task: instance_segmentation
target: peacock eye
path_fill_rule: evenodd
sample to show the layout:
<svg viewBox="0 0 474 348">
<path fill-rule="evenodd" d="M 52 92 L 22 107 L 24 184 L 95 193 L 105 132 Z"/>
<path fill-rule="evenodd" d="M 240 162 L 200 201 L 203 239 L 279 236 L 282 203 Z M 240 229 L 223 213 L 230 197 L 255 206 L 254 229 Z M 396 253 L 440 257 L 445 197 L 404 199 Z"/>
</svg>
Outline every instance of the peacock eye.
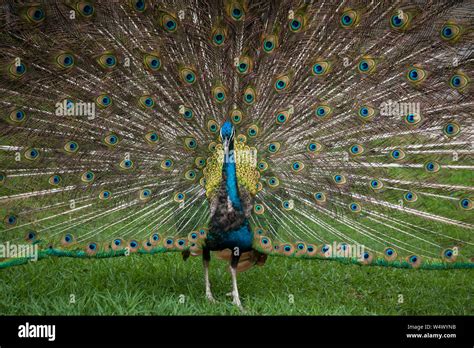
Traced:
<svg viewBox="0 0 474 348">
<path fill-rule="evenodd" d="M 420 68 L 416 67 L 412 67 L 412 68 L 408 70 L 407 74 L 407 78 L 409 81 L 410 82 L 414 84 L 418 84 L 425 80 L 426 76 L 426 71 Z"/>
<path fill-rule="evenodd" d="M 61 176 L 59 175 L 54 175 L 50 177 L 48 181 L 50 185 L 56 186 L 60 184 L 62 180 Z"/>
<path fill-rule="evenodd" d="M 443 40 L 453 42 L 457 41 L 461 35 L 462 32 L 461 27 L 453 23 L 447 23 L 443 25 L 443 26 L 440 33 Z"/>
<path fill-rule="evenodd" d="M 237 60 L 236 65 L 236 67 L 237 73 L 241 75 L 245 75 L 251 72 L 253 68 L 253 60 L 248 56 L 242 56 Z"/>
<path fill-rule="evenodd" d="M 405 123 L 409 125 L 409 126 L 413 126 L 418 124 L 420 123 L 422 119 L 419 113 L 408 113 L 404 118 Z"/>
<path fill-rule="evenodd" d="M 323 120 L 328 118 L 332 113 L 332 109 L 329 105 L 323 104 L 316 106 L 314 110 L 314 113 L 317 118 L 318 119 Z"/>
<path fill-rule="evenodd" d="M 290 19 L 289 23 L 288 23 L 290 31 L 294 33 L 298 33 L 298 32 L 302 31 L 305 21 L 303 17 L 299 15 L 295 15 L 293 19 Z"/>
<path fill-rule="evenodd" d="M 156 131 L 152 131 L 145 134 L 145 138 L 148 143 L 152 145 L 156 144 L 159 140 L 159 136 L 157 132 Z"/>
<path fill-rule="evenodd" d="M 15 110 L 11 112 L 9 117 L 10 121 L 14 122 L 15 123 L 23 123 L 26 119 L 26 115 L 24 111 L 22 110 Z"/>
<path fill-rule="evenodd" d="M 459 203 L 460 207 L 465 210 L 471 210 L 473 207 L 473 203 L 471 199 L 467 198 L 464 198 L 459 201 Z"/>
<path fill-rule="evenodd" d="M 390 20 L 390 24 L 393 29 L 402 30 L 404 30 L 408 28 L 410 24 L 411 20 L 411 15 L 406 11 L 401 10 L 403 9 L 399 9 L 391 16 Z"/>
<path fill-rule="evenodd" d="M 144 59 L 144 64 L 146 69 L 151 72 L 154 72 L 159 71 L 162 65 L 161 60 L 159 56 L 155 54 L 145 54 Z"/>
<path fill-rule="evenodd" d="M 319 143 L 315 141 L 310 141 L 307 146 L 307 150 L 312 153 L 318 152 L 321 151 L 322 147 L 323 146 Z"/>
<path fill-rule="evenodd" d="M 74 56 L 70 53 L 61 53 L 63 54 L 59 54 L 56 58 L 56 62 L 61 69 L 69 69 L 73 67 L 75 62 Z"/>
<path fill-rule="evenodd" d="M 245 14 L 244 10 L 241 5 L 237 2 L 232 2 L 228 8 L 228 12 L 230 16 L 233 20 L 238 21 L 242 20 Z"/>
<path fill-rule="evenodd" d="M 192 181 L 190 180 L 195 180 L 197 176 L 197 175 L 196 171 L 192 169 L 191 169 L 187 171 L 186 170 L 184 177 L 185 175 L 185 179 L 189 180 Z"/>
<path fill-rule="evenodd" d="M 291 166 L 292 171 L 296 173 L 302 171 L 304 169 L 304 165 L 303 163 L 299 161 L 296 161 L 292 163 Z"/>
<path fill-rule="evenodd" d="M 166 32 L 171 33 L 175 32 L 176 31 L 178 27 L 178 23 L 176 18 L 172 15 L 168 13 L 164 13 L 161 15 L 160 22 L 161 26 Z"/>
<path fill-rule="evenodd" d="M 420 266 L 421 262 L 421 258 L 416 255 L 412 255 L 408 257 L 407 260 L 411 265 L 411 266 L 415 268 Z"/>
<path fill-rule="evenodd" d="M 220 32 L 215 34 L 214 33 L 213 40 L 214 44 L 218 46 L 222 45 L 223 44 L 225 40 L 225 36 L 221 33 Z"/>
<path fill-rule="evenodd" d="M 282 80 L 278 80 L 275 84 L 276 88 L 279 90 L 283 89 L 287 86 L 286 85 L 285 81 Z"/>
<path fill-rule="evenodd" d="M 384 186 L 383 182 L 378 179 L 374 179 L 370 181 L 370 187 L 375 191 L 380 191 L 383 187 Z"/>
<path fill-rule="evenodd" d="M 265 35 L 262 41 L 262 47 L 264 52 L 269 54 L 273 52 L 277 47 L 278 43 L 278 37 L 275 35 Z"/>
<path fill-rule="evenodd" d="M 68 233 L 62 238 L 61 242 L 63 246 L 69 245 L 73 243 L 75 239 L 73 235 L 69 233 Z"/>
<path fill-rule="evenodd" d="M 281 146 L 279 142 L 271 142 L 267 147 L 267 151 L 273 154 L 278 152 L 279 151 Z"/>
<path fill-rule="evenodd" d="M 407 202 L 411 203 L 416 201 L 418 197 L 417 197 L 416 193 L 409 191 L 403 195 L 403 199 Z"/>
<path fill-rule="evenodd" d="M 240 124 L 242 120 L 243 116 L 242 111 L 241 111 L 237 109 L 233 109 L 229 114 L 231 121 L 235 124 Z"/>
<path fill-rule="evenodd" d="M 171 170 L 173 168 L 173 164 L 174 164 L 172 160 L 170 159 L 166 159 L 161 162 L 161 168 L 165 170 Z"/>
<path fill-rule="evenodd" d="M 218 132 L 219 131 L 219 127 L 217 122 L 214 120 L 209 120 L 207 124 L 207 127 L 210 132 L 214 134 Z"/>
<path fill-rule="evenodd" d="M 449 83 L 451 87 L 458 90 L 462 90 L 468 83 L 469 81 L 468 76 L 461 72 L 459 72 L 455 74 L 450 78 Z"/>
<path fill-rule="evenodd" d="M 327 74 L 329 70 L 330 66 L 330 63 L 327 61 L 319 61 L 315 63 L 314 63 L 311 68 L 311 73 L 315 76 L 322 76 Z"/>
<path fill-rule="evenodd" d="M 119 165 L 121 169 L 132 169 L 134 166 L 134 164 L 132 160 L 129 159 L 125 159 L 121 161 Z"/>
<path fill-rule="evenodd" d="M 147 95 L 143 96 L 141 96 L 138 101 L 139 102 L 139 106 L 145 109 L 151 109 L 155 106 L 155 102 L 153 98 L 151 96 Z"/>
<path fill-rule="evenodd" d="M 221 103 L 225 102 L 227 96 L 227 92 L 225 87 L 221 86 L 215 86 L 212 90 L 212 95 L 213 95 L 215 100 L 217 103 Z"/>
<path fill-rule="evenodd" d="M 254 211 L 257 215 L 261 215 L 263 214 L 265 209 L 263 205 L 261 204 L 255 204 L 254 207 Z"/>
<path fill-rule="evenodd" d="M 272 177 L 268 179 L 267 182 L 269 186 L 269 187 L 274 188 L 278 187 L 280 182 L 279 183 L 279 179 L 275 177 Z"/>
<path fill-rule="evenodd" d="M 359 62 L 358 67 L 358 71 L 363 74 L 367 74 L 372 72 L 375 70 L 376 64 L 374 59 L 367 57 L 363 57 Z"/>
<path fill-rule="evenodd" d="M 38 24 L 44 21 L 46 17 L 45 12 L 43 8 L 39 6 L 32 6 L 26 10 L 26 19 L 29 23 L 34 24 Z"/>
<path fill-rule="evenodd" d="M 103 142 L 107 145 L 110 146 L 114 146 L 118 144 L 120 141 L 120 137 L 119 139 L 118 135 L 112 133 L 107 135 L 103 138 Z"/>
<path fill-rule="evenodd" d="M 293 201 L 284 200 L 286 201 L 283 201 L 281 205 L 284 210 L 292 210 L 294 206 L 292 202 Z"/>
<path fill-rule="evenodd" d="M 36 241 L 38 236 L 37 235 L 36 231 L 28 231 L 25 236 L 25 240 L 28 242 L 32 243 Z"/>
<path fill-rule="evenodd" d="M 111 53 L 105 53 L 100 56 L 99 57 L 97 60 L 100 66 L 105 69 L 113 69 L 117 64 L 117 59 L 115 55 Z"/>
<path fill-rule="evenodd" d="M 266 171 L 268 169 L 268 165 L 267 162 L 266 162 L 262 160 L 262 161 L 259 162 L 257 166 L 259 171 L 262 172 Z"/>
<path fill-rule="evenodd" d="M 130 0 L 130 4 L 133 9 L 138 12 L 144 12 L 146 9 L 146 4 L 145 0 Z"/>
<path fill-rule="evenodd" d="M 366 120 L 366 121 L 372 119 L 375 114 L 375 110 L 371 107 L 367 105 L 362 105 L 358 110 L 357 114 L 361 119 Z"/>
<path fill-rule="evenodd" d="M 85 1 L 81 1 L 77 3 L 76 8 L 80 15 L 84 17 L 90 17 L 94 14 L 95 10 L 93 5 L 89 2 Z"/>
<path fill-rule="evenodd" d="M 424 167 L 426 171 L 431 173 L 435 173 L 439 171 L 441 167 L 440 166 L 437 162 L 430 161 L 426 163 L 425 163 Z"/>
<path fill-rule="evenodd" d="M 191 137 L 186 137 L 184 141 L 185 147 L 188 149 L 193 150 L 197 148 L 197 142 L 195 138 Z"/>
<path fill-rule="evenodd" d="M 193 117 L 193 111 L 191 109 L 187 108 L 186 108 L 183 113 L 183 117 L 187 120 L 191 120 Z"/>
<path fill-rule="evenodd" d="M 358 156 L 362 154 L 364 151 L 364 149 L 362 145 L 356 144 L 351 146 L 350 146 L 349 150 L 350 154 L 354 156 Z"/>
<path fill-rule="evenodd" d="M 350 9 L 343 12 L 341 16 L 340 23 L 343 28 L 347 29 L 355 27 L 359 22 L 360 20 L 360 16 L 358 12 L 354 10 Z"/>
<path fill-rule="evenodd" d="M 320 203 L 324 203 L 326 201 L 326 197 L 325 193 L 321 192 L 318 192 L 314 194 L 314 197 L 316 201 Z"/>
<path fill-rule="evenodd" d="M 342 185 L 346 183 L 346 179 L 344 175 L 340 174 L 337 174 L 332 177 L 332 178 L 335 184 L 340 185 Z"/>
<path fill-rule="evenodd" d="M 222 26 L 221 24 L 217 24 L 212 28 L 210 36 L 211 42 L 213 46 L 218 47 L 223 47 L 226 42 L 227 35 L 227 31 L 226 27 Z"/>
<path fill-rule="evenodd" d="M 111 192 L 107 190 L 104 190 L 99 193 L 99 199 L 103 200 L 107 200 L 111 198 Z"/>
<path fill-rule="evenodd" d="M 179 192 L 175 193 L 174 197 L 174 201 L 178 203 L 184 202 L 184 201 L 186 197 L 186 195 L 182 192 Z"/>
<path fill-rule="evenodd" d="M 351 211 L 357 213 L 361 211 L 361 207 L 360 204 L 354 202 L 354 203 L 349 204 L 349 207 Z"/>
<path fill-rule="evenodd" d="M 444 134 L 449 137 L 451 137 L 456 136 L 460 131 L 460 125 L 454 122 L 448 122 L 443 128 Z"/>
<path fill-rule="evenodd" d="M 277 92 L 281 92 L 285 90 L 289 87 L 290 79 L 288 75 L 281 75 L 276 78 L 274 83 L 274 87 Z"/>
<path fill-rule="evenodd" d="M 93 181 L 95 177 L 95 174 L 91 171 L 87 171 L 82 174 L 81 179 L 84 182 L 89 183 Z"/>
<path fill-rule="evenodd" d="M 210 152 L 214 152 L 216 150 L 217 144 L 215 141 L 211 141 L 208 145 L 208 149 Z M 223 134 L 219 134 L 219 137 L 221 141 L 223 140 L 222 135 Z"/>
<path fill-rule="evenodd" d="M 244 91 L 243 95 L 243 99 L 244 103 L 248 105 L 252 105 L 255 103 L 256 99 L 256 93 L 255 89 L 251 86 L 247 86 Z"/>
<path fill-rule="evenodd" d="M 256 125 L 254 124 L 250 126 L 249 127 L 247 131 L 247 135 L 252 138 L 256 137 L 258 135 L 259 131 L 259 127 Z"/>
<path fill-rule="evenodd" d="M 10 76 L 15 79 L 20 79 L 24 76 L 27 71 L 27 68 L 25 64 L 21 62 L 15 62 L 11 64 L 10 65 L 8 69 L 9 75 Z"/>
<path fill-rule="evenodd" d="M 100 94 L 96 99 L 96 103 L 99 108 L 104 109 L 112 105 L 112 98 L 107 94 Z"/>
<path fill-rule="evenodd" d="M 35 148 L 28 148 L 24 153 L 25 158 L 29 160 L 36 160 L 39 158 L 40 154 L 39 150 Z"/>
<path fill-rule="evenodd" d="M 68 141 L 64 146 L 64 150 L 69 153 L 76 153 L 78 151 L 79 147 L 78 143 L 74 141 Z"/>
<path fill-rule="evenodd" d="M 390 154 L 391 158 L 395 160 L 401 160 L 405 158 L 405 152 L 403 150 L 399 149 L 395 149 L 390 152 Z"/>
<path fill-rule="evenodd" d="M 195 161 L 194 162 L 197 168 L 200 169 L 204 168 L 206 165 L 206 159 L 202 157 L 196 157 Z"/>
<path fill-rule="evenodd" d="M 12 214 L 8 214 L 4 219 L 4 223 L 9 226 L 13 226 L 17 224 L 18 220 L 16 216 Z"/>
<path fill-rule="evenodd" d="M 191 68 L 189 67 L 185 67 L 180 70 L 180 77 L 183 82 L 189 85 L 191 85 L 195 83 L 197 78 L 196 76 L 196 72 Z"/>
<path fill-rule="evenodd" d="M 453 262 L 456 260 L 458 253 L 455 249 L 448 248 L 443 250 L 442 255 L 443 259 L 448 262 Z"/>
<path fill-rule="evenodd" d="M 277 125 L 283 125 L 287 123 L 290 117 L 290 112 L 287 110 L 283 110 L 278 112 L 277 111 L 275 118 L 276 119 L 275 121 Z"/>
</svg>

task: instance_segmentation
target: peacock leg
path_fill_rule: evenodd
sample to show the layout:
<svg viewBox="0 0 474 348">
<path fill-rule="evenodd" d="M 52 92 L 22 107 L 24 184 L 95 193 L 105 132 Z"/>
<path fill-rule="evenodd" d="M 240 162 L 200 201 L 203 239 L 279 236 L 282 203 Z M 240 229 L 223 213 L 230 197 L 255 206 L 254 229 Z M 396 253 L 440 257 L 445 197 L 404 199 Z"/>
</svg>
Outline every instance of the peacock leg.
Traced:
<svg viewBox="0 0 474 348">
<path fill-rule="evenodd" d="M 204 247 L 203 252 L 203 260 L 204 270 L 205 284 L 206 298 L 211 302 L 216 302 L 212 294 L 211 289 L 209 278 L 209 270 L 210 254 L 210 250 Z"/>
<path fill-rule="evenodd" d="M 241 311 L 244 311 L 240 299 L 237 284 L 237 268 L 240 256 L 240 254 L 237 255 L 233 254 L 232 256 L 230 268 L 231 273 L 232 277 L 232 288 L 233 304 L 237 306 Z"/>
</svg>

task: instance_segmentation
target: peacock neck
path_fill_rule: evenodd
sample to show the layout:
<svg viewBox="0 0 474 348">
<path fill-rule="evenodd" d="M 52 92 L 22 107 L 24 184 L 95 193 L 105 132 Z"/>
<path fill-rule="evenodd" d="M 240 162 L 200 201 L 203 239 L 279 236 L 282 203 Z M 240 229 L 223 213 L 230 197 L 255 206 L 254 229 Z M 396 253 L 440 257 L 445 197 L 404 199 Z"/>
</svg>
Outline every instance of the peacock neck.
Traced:
<svg viewBox="0 0 474 348">
<path fill-rule="evenodd" d="M 238 191 L 236 171 L 236 167 L 234 149 L 234 144 L 233 139 L 229 143 L 228 153 L 224 157 L 223 176 L 226 181 L 226 187 L 228 196 L 231 201 L 234 208 L 242 212 L 242 207 Z"/>
</svg>

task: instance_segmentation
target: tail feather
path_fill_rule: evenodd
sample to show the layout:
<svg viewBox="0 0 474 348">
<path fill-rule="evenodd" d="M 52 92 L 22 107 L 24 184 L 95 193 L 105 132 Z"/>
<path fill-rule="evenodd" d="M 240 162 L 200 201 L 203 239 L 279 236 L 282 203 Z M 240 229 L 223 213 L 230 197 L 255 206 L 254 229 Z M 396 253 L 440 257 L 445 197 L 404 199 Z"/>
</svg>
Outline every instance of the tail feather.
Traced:
<svg viewBox="0 0 474 348">
<path fill-rule="evenodd" d="M 126 253 L 184 252 L 184 258 L 199 254 L 211 211 L 207 201 L 221 181 L 222 147 L 218 129 L 225 119 L 233 122 L 238 152 L 251 155 L 236 167 L 239 183 L 254 233 L 255 250 L 262 254 L 325 259 L 393 267 L 450 268 L 471 268 L 474 250 L 472 213 L 474 189 L 469 181 L 474 168 L 472 138 L 472 29 L 473 9 L 471 1 L 440 1 L 426 5 L 347 2 L 343 4 L 285 1 L 222 1 L 217 5 L 199 0 L 173 0 L 165 5 L 130 1 L 113 6 L 98 2 L 58 0 L 46 3 L 9 3 L 0 7 L 0 105 L 2 110 L 0 136 L 0 216 L 0 243 L 38 245 L 40 258 L 51 256 L 94 257 L 119 256 Z M 265 258 L 256 252 L 245 256 L 240 269 L 264 262 Z M 26 262 L 27 258 L 4 259 L 0 267 Z M 357 255 L 341 256 L 346 247 L 356 250 Z"/>
</svg>

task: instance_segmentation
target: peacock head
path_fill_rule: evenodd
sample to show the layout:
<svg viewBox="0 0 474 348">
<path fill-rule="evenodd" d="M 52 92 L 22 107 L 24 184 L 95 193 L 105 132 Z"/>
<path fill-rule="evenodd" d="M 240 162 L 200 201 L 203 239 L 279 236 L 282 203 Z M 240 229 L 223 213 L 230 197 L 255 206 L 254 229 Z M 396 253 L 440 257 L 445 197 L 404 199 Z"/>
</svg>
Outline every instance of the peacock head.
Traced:
<svg viewBox="0 0 474 348">
<path fill-rule="evenodd" d="M 235 130 L 231 122 L 229 121 L 225 121 L 221 128 L 220 135 L 225 149 L 228 149 L 229 145 L 233 139 L 235 134 Z"/>
<path fill-rule="evenodd" d="M 221 133 L 220 131 L 221 138 L 224 142 L 226 139 L 229 140 L 232 138 L 233 138 L 235 131 L 233 126 L 231 122 L 229 121 L 225 121 L 221 128 Z"/>
<path fill-rule="evenodd" d="M 224 145 L 224 151 L 226 155 L 228 154 L 230 150 L 233 150 L 233 143 L 235 132 L 234 126 L 229 121 L 225 121 L 221 128 L 221 135 L 222 145 Z"/>
</svg>

